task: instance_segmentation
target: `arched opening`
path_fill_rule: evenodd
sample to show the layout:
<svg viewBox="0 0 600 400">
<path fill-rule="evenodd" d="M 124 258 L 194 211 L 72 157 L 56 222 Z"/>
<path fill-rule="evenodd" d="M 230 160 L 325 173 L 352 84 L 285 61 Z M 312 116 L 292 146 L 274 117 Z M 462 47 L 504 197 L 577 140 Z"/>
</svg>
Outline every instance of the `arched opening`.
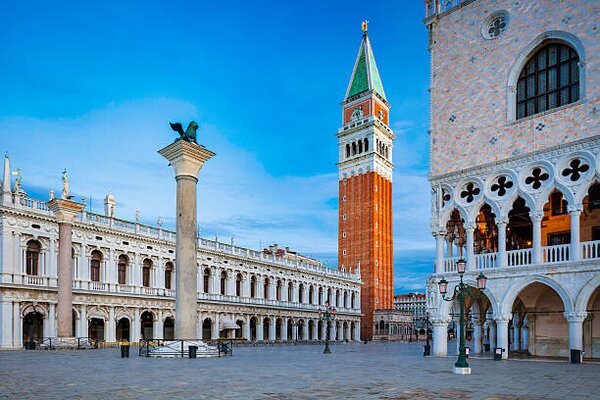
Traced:
<svg viewBox="0 0 600 400">
<path fill-rule="evenodd" d="M 276 325 L 275 330 L 276 340 L 282 340 L 282 330 L 283 322 L 281 318 L 277 318 L 276 321 Z"/>
<path fill-rule="evenodd" d="M 530 209 L 523 198 L 518 197 L 515 201 L 511 210 L 508 214 L 509 219 L 506 230 L 506 247 L 509 266 L 518 265 L 530 264 L 532 259 L 530 250 L 525 250 L 533 247 L 533 225 L 530 216 Z"/>
<path fill-rule="evenodd" d="M 291 318 L 287 320 L 287 340 L 290 341 L 292 340 L 293 322 Z"/>
<path fill-rule="evenodd" d="M 369 149 L 369 143 L 368 138 L 365 138 L 364 141 L 364 150 L 366 153 Z"/>
<path fill-rule="evenodd" d="M 318 294 L 318 303 L 319 305 L 323 305 L 323 288 L 321 287 L 319 287 Z"/>
<path fill-rule="evenodd" d="M 100 280 L 100 271 L 102 259 L 102 254 L 99 250 L 95 250 L 91 252 L 90 269 L 90 280 L 95 282 L 99 282 Z"/>
<path fill-rule="evenodd" d="M 308 297 L 308 302 L 311 306 L 313 304 L 314 290 L 313 286 L 311 285 L 309 286 Z"/>
<path fill-rule="evenodd" d="M 242 280 L 242 274 L 240 273 L 239 272 L 236 276 L 235 291 L 235 295 L 237 296 L 241 296 Z"/>
<path fill-rule="evenodd" d="M 352 154 L 353 156 L 357 154 L 357 149 L 356 142 L 353 142 L 352 145 Z"/>
<path fill-rule="evenodd" d="M 163 329 L 163 338 L 166 340 L 172 340 L 174 339 L 174 335 L 175 323 L 174 318 L 170 317 L 168 317 L 164 320 Z"/>
<path fill-rule="evenodd" d="M 40 258 L 41 246 L 39 242 L 35 240 L 31 240 L 27 242 L 26 255 L 26 275 L 39 275 L 39 262 Z"/>
<path fill-rule="evenodd" d="M 466 239 L 466 235 L 464 227 L 464 220 L 457 209 L 454 209 L 450 215 L 449 219 L 446 224 L 446 229 L 447 233 L 446 240 L 446 257 L 449 259 L 456 257 L 462 257 L 465 253 Z M 451 267 L 454 262 L 453 260 L 449 260 L 449 264 L 444 267 Z"/>
<path fill-rule="evenodd" d="M 323 340 L 325 339 L 323 333 L 323 321 L 319 320 L 317 323 L 317 336 L 318 340 Z"/>
<path fill-rule="evenodd" d="M 151 283 L 151 271 L 153 263 L 150 259 L 145 259 L 143 260 L 142 273 L 142 283 L 144 287 L 150 287 Z"/>
<path fill-rule="evenodd" d="M 255 317 L 251 317 L 250 322 L 250 340 L 252 341 L 256 341 L 257 339 L 257 318 Z"/>
<path fill-rule="evenodd" d="M 266 317 L 263 320 L 263 340 L 267 341 L 268 339 L 269 341 L 270 323 L 271 323 L 270 318 Z"/>
<path fill-rule="evenodd" d="M 25 346 L 32 342 L 38 344 L 40 343 L 43 337 L 43 315 L 38 312 L 29 312 L 23 319 L 23 341 Z"/>
<path fill-rule="evenodd" d="M 104 341 L 104 336 L 105 338 L 104 332 L 105 324 L 104 319 L 98 318 L 91 318 L 88 324 L 88 337 L 92 340 Z"/>
<path fill-rule="evenodd" d="M 282 284 L 281 280 L 277 280 L 276 287 L 276 300 L 281 301 L 282 291 Z"/>
<path fill-rule="evenodd" d="M 498 246 L 498 228 L 495 222 L 496 215 L 492 211 L 491 207 L 487 204 L 485 204 L 481 207 L 480 212 L 476 218 L 476 226 L 474 234 L 474 254 L 481 254 L 497 252 Z"/>
<path fill-rule="evenodd" d="M 308 322 L 308 340 L 312 340 L 316 339 L 314 337 L 313 330 L 314 332 L 314 321 L 310 320 Z"/>
<path fill-rule="evenodd" d="M 550 193 L 547 203 L 544 206 L 544 217 L 541 229 L 541 244 L 544 248 L 544 262 L 556 262 L 567 261 L 569 258 L 569 249 L 571 241 L 571 228 L 570 216 L 567 209 L 568 203 L 563 194 L 559 190 L 555 190 Z"/>
<path fill-rule="evenodd" d="M 304 337 L 304 327 L 305 321 L 302 319 L 301 318 L 298 322 L 297 327 L 297 339 L 299 340 L 303 340 L 307 339 Z"/>
<path fill-rule="evenodd" d="M 600 285 L 591 295 L 586 308 L 587 316 L 583 324 L 583 343 L 584 357 L 587 359 L 600 359 Z"/>
<path fill-rule="evenodd" d="M 152 313 L 148 311 L 146 311 L 141 314 L 141 335 L 142 339 L 154 339 L 153 329 L 154 317 Z"/>
<path fill-rule="evenodd" d="M 292 282 L 289 282 L 288 285 L 288 291 L 287 293 L 288 297 L 288 301 L 292 302 L 293 300 L 294 302 L 293 291 L 293 286 Z"/>
<path fill-rule="evenodd" d="M 345 155 L 346 153 L 346 158 L 350 157 L 350 144 L 346 144 L 345 151 L 346 151 Z"/>
<path fill-rule="evenodd" d="M 361 140 L 359 140 L 358 143 L 358 152 L 359 154 L 363 152 L 363 145 Z"/>
<path fill-rule="evenodd" d="M 304 285 L 302 284 L 299 285 L 298 294 L 298 299 L 299 303 L 304 303 L 305 299 L 304 298 Z"/>
<path fill-rule="evenodd" d="M 583 209 L 580 218 L 580 239 L 583 244 L 581 258 L 583 259 L 600 258 L 600 184 L 596 181 L 589 189 L 586 196 L 583 200 Z"/>
<path fill-rule="evenodd" d="M 328 288 L 327 291 L 327 295 L 326 302 L 330 305 L 332 305 L 332 292 L 331 288 Z"/>
<path fill-rule="evenodd" d="M 222 271 L 220 277 L 220 293 L 221 295 L 225 295 L 226 293 L 227 273 L 226 271 Z"/>
<path fill-rule="evenodd" d="M 512 308 L 513 317 L 509 324 L 509 350 L 511 356 L 522 354 L 537 356 L 569 357 L 569 327 L 564 315 L 565 308 L 562 299 L 554 289 L 540 282 L 535 282 L 523 288 L 513 303 Z"/>
<path fill-rule="evenodd" d="M 255 276 L 251 276 L 250 285 L 250 296 L 251 298 L 255 298 L 256 296 L 256 290 L 257 280 Z"/>
<path fill-rule="evenodd" d="M 171 289 L 172 287 L 172 276 L 174 268 L 173 263 L 169 262 L 168 261 L 165 265 L 165 288 L 167 289 Z"/>
<path fill-rule="evenodd" d="M 236 322 L 239 328 L 235 330 L 235 338 L 243 338 L 243 333 L 244 321 L 240 319 L 239 318 Z"/>
<path fill-rule="evenodd" d="M 211 273 L 210 268 L 205 268 L 203 274 L 203 292 L 205 293 L 209 293 L 209 287 L 210 277 Z"/>
<path fill-rule="evenodd" d="M 116 337 L 117 341 L 130 341 L 130 322 L 128 318 L 123 317 L 117 321 L 116 330 Z"/>
<path fill-rule="evenodd" d="M 340 293 L 339 289 L 336 289 L 335 294 L 335 302 L 334 306 L 337 307 L 341 306 L 340 305 Z"/>
<path fill-rule="evenodd" d="M 355 334 L 355 330 L 356 326 L 354 322 L 351 322 L 350 327 L 350 339 L 353 341 L 357 340 L 356 339 Z"/>
<path fill-rule="evenodd" d="M 354 309 L 356 308 L 355 297 L 355 293 L 353 292 L 351 296 L 351 308 Z"/>
<path fill-rule="evenodd" d="M 202 339 L 205 340 L 210 340 L 212 337 L 212 320 L 209 318 L 207 318 L 203 321 L 202 326 Z"/>
<path fill-rule="evenodd" d="M 347 308 L 348 304 L 348 295 L 347 291 L 344 291 L 343 294 L 343 308 Z"/>
<path fill-rule="evenodd" d="M 124 256 L 123 254 L 119 256 L 118 261 L 118 283 L 123 285 L 127 284 L 127 269 L 129 261 L 129 259 L 125 254 Z"/>
<path fill-rule="evenodd" d="M 270 280 L 269 278 L 265 278 L 264 282 L 263 293 L 263 298 L 265 299 L 269 299 L 269 292 Z"/>
</svg>

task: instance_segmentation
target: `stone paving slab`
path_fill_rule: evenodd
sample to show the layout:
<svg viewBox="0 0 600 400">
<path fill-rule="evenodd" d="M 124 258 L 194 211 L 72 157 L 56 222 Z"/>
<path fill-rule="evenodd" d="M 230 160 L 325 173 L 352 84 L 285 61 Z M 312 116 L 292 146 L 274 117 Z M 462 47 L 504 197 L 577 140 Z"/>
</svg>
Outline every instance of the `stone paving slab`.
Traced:
<svg viewBox="0 0 600 400">
<path fill-rule="evenodd" d="M 459 376 L 452 373 L 454 358 L 422 358 L 420 344 L 381 343 L 334 345 L 331 355 L 323 355 L 321 346 L 293 346 L 234 348 L 234 356 L 209 359 L 150 359 L 138 357 L 133 350 L 130 359 L 121 359 L 118 349 L 78 351 L 0 351 L 0 399 L 129 399 L 133 398 L 156 399 L 269 399 L 274 400 L 303 399 L 378 399 L 393 400 L 470 399 L 500 400 L 579 399 L 600 399 L 600 364 L 573 364 L 558 362 L 470 359 L 473 375 Z"/>
</svg>

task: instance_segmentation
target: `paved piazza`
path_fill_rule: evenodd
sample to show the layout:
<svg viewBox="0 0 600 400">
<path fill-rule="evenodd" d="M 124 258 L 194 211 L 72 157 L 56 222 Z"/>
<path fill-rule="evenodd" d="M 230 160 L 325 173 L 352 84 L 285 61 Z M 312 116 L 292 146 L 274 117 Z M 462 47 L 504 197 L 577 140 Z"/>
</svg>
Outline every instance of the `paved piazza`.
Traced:
<svg viewBox="0 0 600 400">
<path fill-rule="evenodd" d="M 495 399 L 600 399 L 600 364 L 569 364 L 565 362 L 552 362 L 508 360 L 499 362 L 488 359 L 470 359 L 473 375 L 457 376 L 451 372 L 455 358 L 422 358 L 420 344 L 372 343 L 332 346 L 333 355 L 326 356 L 321 353 L 323 347 L 315 345 L 242 348 L 235 348 L 234 356 L 215 359 L 147 359 L 132 355 L 130 359 L 120 359 L 118 349 L 86 351 L 0 351 L 0 398 L 91 399 L 118 399 L 137 398 L 152 399 L 175 398 L 218 399 Z"/>
</svg>

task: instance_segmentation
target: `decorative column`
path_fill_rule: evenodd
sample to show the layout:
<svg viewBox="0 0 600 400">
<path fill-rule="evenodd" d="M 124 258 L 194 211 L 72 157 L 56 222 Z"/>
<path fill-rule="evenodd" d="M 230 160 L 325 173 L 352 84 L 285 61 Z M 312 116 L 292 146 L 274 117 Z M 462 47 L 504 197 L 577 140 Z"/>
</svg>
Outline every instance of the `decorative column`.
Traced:
<svg viewBox="0 0 600 400">
<path fill-rule="evenodd" d="M 434 320 L 432 324 L 433 356 L 444 357 L 447 355 L 447 337 L 448 321 Z"/>
<path fill-rule="evenodd" d="M 50 303 L 48 307 L 48 336 L 51 337 L 56 337 L 56 306 L 54 303 Z"/>
<path fill-rule="evenodd" d="M 269 325 L 269 336 L 268 340 L 273 341 L 277 340 L 276 339 L 276 318 L 271 318 L 271 322 Z"/>
<path fill-rule="evenodd" d="M 440 231 L 434 232 L 434 236 L 436 241 L 436 260 L 435 273 L 440 273 L 444 272 L 444 243 L 446 236 L 446 232 L 442 230 Z"/>
<path fill-rule="evenodd" d="M 499 268 L 503 268 L 507 266 L 506 241 L 506 228 L 508 223 L 508 219 L 498 219 L 496 223 L 498 230 L 498 240 L 497 261 L 497 265 Z"/>
<path fill-rule="evenodd" d="M 530 216 L 532 221 L 533 227 L 533 247 L 532 264 L 540 264 L 543 262 L 543 258 L 541 242 L 541 223 L 544 215 L 542 210 L 541 212 L 530 212 Z"/>
<path fill-rule="evenodd" d="M 570 252 L 569 261 L 575 261 L 580 259 L 580 216 L 583 209 L 582 205 L 578 205 L 574 206 L 569 206 L 568 211 L 570 216 L 571 230 L 571 237 Z"/>
<path fill-rule="evenodd" d="M 175 339 L 190 339 L 196 337 L 197 313 L 197 242 L 196 238 L 197 220 L 197 177 L 203 164 L 216 154 L 201 146 L 185 140 L 177 140 L 158 152 L 169 161 L 175 172 L 175 177 L 177 184 L 176 207 L 176 268 L 177 272 L 176 285 Z"/>
<path fill-rule="evenodd" d="M 220 335 L 219 328 L 219 315 L 217 314 L 216 313 L 215 317 L 212 322 L 211 333 L 211 339 L 214 340 L 218 339 Z"/>
<path fill-rule="evenodd" d="M 134 309 L 134 316 L 133 320 L 130 325 L 130 338 L 132 342 L 139 342 L 139 341 L 141 337 L 141 320 L 140 311 L 138 308 Z"/>
<path fill-rule="evenodd" d="M 467 255 L 466 262 L 467 260 L 466 270 L 475 270 L 474 241 L 474 231 L 477 226 L 476 221 L 469 221 L 465 224 L 466 236 L 466 257 Z"/>
<path fill-rule="evenodd" d="M 308 322 L 309 321 L 305 320 L 303 326 L 303 334 L 302 336 L 305 341 L 309 340 L 309 329 Z"/>
<path fill-rule="evenodd" d="M 360 341 L 360 321 L 356 321 L 358 322 L 355 322 L 355 341 Z"/>
<path fill-rule="evenodd" d="M 243 336 L 248 340 L 252 339 L 251 338 L 251 333 L 250 326 L 251 316 L 247 315 L 249 316 L 246 316 L 246 319 L 244 327 L 244 331 Z"/>
<path fill-rule="evenodd" d="M 472 317 L 473 327 L 473 352 L 477 354 L 481 353 L 482 351 L 482 326 L 481 322 L 478 317 L 474 317 L 473 319 Z"/>
<path fill-rule="evenodd" d="M 13 326 L 12 309 L 13 306 L 11 300 L 2 299 L 0 302 L 0 348 L 4 349 L 13 347 L 13 334 L 12 330 Z"/>
<path fill-rule="evenodd" d="M 263 334 L 264 330 L 263 325 L 263 317 L 261 316 L 260 315 L 257 319 L 256 329 L 257 341 L 261 341 L 264 340 L 264 336 Z"/>
<path fill-rule="evenodd" d="M 81 337 L 88 337 L 88 325 L 87 310 L 87 306 L 85 305 L 81 305 L 80 315 L 79 326 L 79 332 L 78 336 Z"/>
<path fill-rule="evenodd" d="M 494 351 L 494 348 L 497 347 L 496 334 L 496 327 L 494 322 L 492 321 L 490 321 L 489 328 L 489 335 L 490 347 L 491 351 Z"/>
<path fill-rule="evenodd" d="M 334 321 L 332 321 L 330 329 L 330 340 L 333 341 L 337 340 L 337 323 Z"/>
<path fill-rule="evenodd" d="M 116 324 L 114 307 L 110 307 L 109 310 L 109 314 L 107 326 L 107 332 L 105 332 L 105 339 L 109 342 L 116 342 Z"/>
<path fill-rule="evenodd" d="M 509 345 L 508 326 L 511 316 L 501 316 L 495 317 L 496 327 L 496 347 L 502 348 L 502 359 L 508 359 Z"/>
<path fill-rule="evenodd" d="M 282 322 L 281 338 L 283 341 L 287 341 L 288 339 L 288 334 L 287 330 L 288 324 L 288 318 L 284 318 L 283 317 Z"/>
<path fill-rule="evenodd" d="M 57 337 L 73 337 L 72 329 L 73 319 L 72 320 L 73 296 L 72 292 L 73 280 L 72 249 L 72 225 L 78 213 L 83 210 L 84 205 L 65 199 L 54 198 L 48 204 L 49 209 L 53 212 L 57 219 L 59 225 L 58 276 L 57 332 Z M 85 253 L 84 248 L 81 253 Z"/>
<path fill-rule="evenodd" d="M 571 363 L 581 363 L 582 359 L 583 345 L 583 322 L 587 316 L 587 312 L 570 312 L 572 313 L 565 312 L 564 314 L 569 324 L 569 335 L 570 359 Z"/>
</svg>

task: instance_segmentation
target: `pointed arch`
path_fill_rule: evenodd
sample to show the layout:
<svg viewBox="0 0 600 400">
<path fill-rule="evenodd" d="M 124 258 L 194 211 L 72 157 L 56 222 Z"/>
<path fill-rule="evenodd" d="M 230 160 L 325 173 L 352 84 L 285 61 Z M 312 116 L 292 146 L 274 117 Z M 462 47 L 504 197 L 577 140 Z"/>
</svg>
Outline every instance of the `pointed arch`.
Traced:
<svg viewBox="0 0 600 400">
<path fill-rule="evenodd" d="M 519 294 L 528 286 L 534 283 L 541 283 L 553 289 L 560 297 L 563 303 L 565 313 L 573 311 L 573 302 L 567 290 L 554 280 L 548 277 L 539 275 L 532 275 L 524 278 L 512 285 L 508 291 L 504 295 L 500 309 L 501 315 L 509 315 L 512 311 L 513 305 Z"/>
</svg>

